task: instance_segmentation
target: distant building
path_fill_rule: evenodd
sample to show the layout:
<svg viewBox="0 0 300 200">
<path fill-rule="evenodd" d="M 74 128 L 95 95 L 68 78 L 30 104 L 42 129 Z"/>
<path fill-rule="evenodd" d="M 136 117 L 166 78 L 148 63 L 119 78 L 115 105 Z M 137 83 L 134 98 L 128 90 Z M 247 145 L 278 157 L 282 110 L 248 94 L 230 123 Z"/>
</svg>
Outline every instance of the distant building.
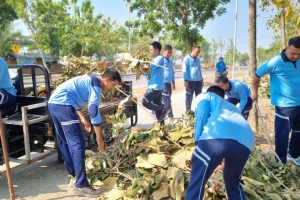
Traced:
<svg viewBox="0 0 300 200">
<path fill-rule="evenodd" d="M 9 64 L 43 64 L 42 59 L 39 53 L 21 53 L 19 54 L 9 53 L 6 58 L 6 59 Z M 53 59 L 50 55 L 46 54 L 43 55 L 43 56 L 46 62 L 46 63 L 50 63 L 54 60 Z"/>
<path fill-rule="evenodd" d="M 22 65 L 29 64 L 34 64 L 43 65 L 43 62 L 40 54 L 38 53 L 19 53 L 21 54 L 8 53 L 6 57 L 6 62 L 9 64 L 24 64 Z M 53 60 L 52 56 L 51 56 L 47 54 L 43 54 L 43 56 L 47 65 L 47 66 L 51 73 L 61 73 L 62 71 L 62 65 L 58 63 L 59 62 Z"/>
</svg>

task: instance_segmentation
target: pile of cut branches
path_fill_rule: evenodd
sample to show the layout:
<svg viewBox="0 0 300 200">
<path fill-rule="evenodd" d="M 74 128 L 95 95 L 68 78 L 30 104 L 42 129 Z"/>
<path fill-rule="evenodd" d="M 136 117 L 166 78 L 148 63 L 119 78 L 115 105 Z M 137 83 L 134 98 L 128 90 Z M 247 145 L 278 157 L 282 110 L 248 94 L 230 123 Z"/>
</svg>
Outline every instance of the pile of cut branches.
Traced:
<svg viewBox="0 0 300 200">
<path fill-rule="evenodd" d="M 140 129 L 136 128 L 126 129 L 124 128 L 127 122 L 123 119 L 121 114 L 114 116 L 107 116 L 108 120 L 115 125 L 114 130 L 115 143 L 107 148 L 105 153 L 98 153 L 88 152 L 86 162 L 87 173 L 91 184 L 102 188 L 106 191 L 97 200 L 136 199 L 175 199 L 177 200 L 184 199 L 190 177 L 191 156 L 194 149 L 193 134 L 193 130 L 194 120 L 192 115 L 184 115 L 182 119 L 163 127 L 157 124 L 148 129 Z M 246 166 L 241 181 L 246 193 L 248 199 L 255 200 L 278 200 L 293 200 L 300 199 L 300 182 L 299 178 L 300 174 L 300 169 L 292 164 L 281 165 L 273 154 L 264 152 L 258 149 L 254 149 Z M 212 176 L 207 184 L 204 199 L 209 200 L 221 200 L 226 199 L 226 194 L 223 182 L 221 170 L 217 170 Z"/>
</svg>

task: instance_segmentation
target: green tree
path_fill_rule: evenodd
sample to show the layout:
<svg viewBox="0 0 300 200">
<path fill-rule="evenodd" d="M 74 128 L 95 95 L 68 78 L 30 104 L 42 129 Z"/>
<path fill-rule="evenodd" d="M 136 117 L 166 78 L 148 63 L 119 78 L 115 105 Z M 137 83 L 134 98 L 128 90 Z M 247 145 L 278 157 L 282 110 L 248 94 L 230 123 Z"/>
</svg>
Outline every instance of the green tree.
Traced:
<svg viewBox="0 0 300 200">
<path fill-rule="evenodd" d="M 213 65 L 215 65 L 217 58 L 217 53 L 219 46 L 219 42 L 218 42 L 214 39 L 212 39 L 211 44 L 211 57 Z"/>
<path fill-rule="evenodd" d="M 286 46 L 287 39 L 293 36 L 300 35 L 300 1 L 298 0 L 261 0 L 260 3 L 261 8 L 265 11 L 270 12 L 272 17 L 268 21 L 267 26 L 273 29 L 276 35 L 276 36 L 280 36 L 281 40 L 281 48 L 285 48 Z"/>
<path fill-rule="evenodd" d="M 31 26 L 35 29 L 34 33 L 38 40 L 41 48 L 44 50 L 42 51 L 49 53 L 54 59 L 58 59 L 60 55 L 60 51 L 62 47 L 61 37 L 65 32 L 65 26 L 70 18 L 66 8 L 67 8 L 67 2 L 62 1 L 42 0 L 37 0 L 32 2 L 31 7 L 32 5 L 31 14 L 31 18 L 34 19 L 31 23 Z"/>
<path fill-rule="evenodd" d="M 41 54 L 45 52 L 50 54 L 55 58 L 65 55 L 72 54 L 76 56 L 94 56 L 111 58 L 114 53 L 123 51 L 125 45 L 122 45 L 126 39 L 122 34 L 124 32 L 122 28 L 108 18 L 105 18 L 101 15 L 94 16 L 94 8 L 91 0 L 84 0 L 79 3 L 77 0 L 17 0 L 10 0 L 12 6 L 16 8 L 18 14 L 25 23 L 31 32 L 36 44 L 36 46 L 40 51 Z"/>
<path fill-rule="evenodd" d="M 63 51 L 62 49 L 64 55 L 71 53 L 77 56 L 96 56 L 99 58 L 103 57 L 110 58 L 116 53 L 124 50 L 126 46 L 124 45 L 119 45 L 126 43 L 127 39 L 122 33 L 128 34 L 124 28 L 118 26 L 116 22 L 112 21 L 108 18 L 105 18 L 101 15 L 93 16 L 94 8 L 92 4 L 91 0 L 84 0 L 80 6 L 77 5 L 77 1 L 76 0 L 72 2 L 73 12 L 74 12 L 70 20 L 66 26 L 66 33 L 62 35 Z"/>
<path fill-rule="evenodd" d="M 0 26 L 1 30 L 7 25 L 8 25 L 13 21 L 18 18 L 17 14 L 13 8 L 12 7 L 12 6 L 7 3 L 6 0 L 0 0 Z"/>
<path fill-rule="evenodd" d="M 171 31 L 173 40 L 182 41 L 188 50 L 202 39 L 199 29 L 204 27 L 206 21 L 222 14 L 226 11 L 224 5 L 230 1 L 228 0 L 216 0 L 212 1 L 198 0 L 165 0 L 161 1 L 153 0 L 136 0 L 132 2 L 131 10 L 137 12 L 139 19 L 134 21 L 129 24 L 130 26 L 139 28 L 139 34 L 144 35 L 148 35 L 153 38 L 158 35 Z"/>
<path fill-rule="evenodd" d="M 247 65 L 248 61 L 249 61 L 249 57 L 248 53 L 242 53 L 238 52 L 236 58 L 237 56 L 237 62 L 241 65 Z"/>
<path fill-rule="evenodd" d="M 202 40 L 200 44 L 201 48 L 201 54 L 202 62 L 205 63 L 206 68 L 207 67 L 209 67 L 212 60 L 212 58 L 210 54 L 210 49 L 211 47 L 209 42 L 205 40 Z"/>
<path fill-rule="evenodd" d="M 277 42 L 275 42 L 271 44 L 269 48 L 263 48 L 261 47 L 257 48 L 257 61 L 258 65 L 260 65 L 264 63 L 266 61 L 273 57 L 280 52 L 281 48 L 280 44 Z"/>
<path fill-rule="evenodd" d="M 21 33 L 12 31 L 10 26 L 8 25 L 6 25 L 0 32 L 0 55 L 3 56 L 10 51 L 11 48 L 13 43 L 16 43 L 17 39 L 21 37 Z"/>
<path fill-rule="evenodd" d="M 233 54 L 234 44 L 233 39 L 229 39 L 228 44 L 227 50 L 225 54 L 225 58 L 224 56 L 225 61 L 227 64 L 227 65 L 231 66 L 233 59 Z M 236 51 L 237 53 L 237 50 Z"/>
</svg>

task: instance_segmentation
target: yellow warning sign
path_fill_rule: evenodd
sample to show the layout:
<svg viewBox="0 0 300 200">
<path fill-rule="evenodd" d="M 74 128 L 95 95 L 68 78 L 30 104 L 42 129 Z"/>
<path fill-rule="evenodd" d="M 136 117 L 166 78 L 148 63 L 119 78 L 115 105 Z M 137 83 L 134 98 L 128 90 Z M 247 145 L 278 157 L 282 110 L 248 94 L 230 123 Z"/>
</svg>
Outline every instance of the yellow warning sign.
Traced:
<svg viewBox="0 0 300 200">
<path fill-rule="evenodd" d="M 11 50 L 15 53 L 19 53 L 19 52 L 21 48 L 18 44 L 13 44 Z"/>
</svg>

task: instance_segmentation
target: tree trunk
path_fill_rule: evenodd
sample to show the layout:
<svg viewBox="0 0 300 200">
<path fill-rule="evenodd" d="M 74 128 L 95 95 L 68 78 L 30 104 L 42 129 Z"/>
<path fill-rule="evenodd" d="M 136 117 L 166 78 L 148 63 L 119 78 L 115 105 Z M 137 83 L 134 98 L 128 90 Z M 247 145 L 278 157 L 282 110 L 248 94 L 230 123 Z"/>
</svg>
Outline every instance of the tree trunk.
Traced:
<svg viewBox="0 0 300 200">
<path fill-rule="evenodd" d="M 281 45 L 282 49 L 286 48 L 286 33 L 285 28 L 286 30 L 285 23 L 285 12 L 284 7 L 281 11 Z"/>
<path fill-rule="evenodd" d="M 256 52 L 256 14 L 257 0 L 249 0 L 249 68 L 250 72 L 251 82 L 252 84 L 253 78 L 255 75 L 257 67 Z M 254 132 L 257 133 L 258 133 L 258 113 L 256 108 L 253 108 L 250 117 L 250 123 Z"/>
</svg>

